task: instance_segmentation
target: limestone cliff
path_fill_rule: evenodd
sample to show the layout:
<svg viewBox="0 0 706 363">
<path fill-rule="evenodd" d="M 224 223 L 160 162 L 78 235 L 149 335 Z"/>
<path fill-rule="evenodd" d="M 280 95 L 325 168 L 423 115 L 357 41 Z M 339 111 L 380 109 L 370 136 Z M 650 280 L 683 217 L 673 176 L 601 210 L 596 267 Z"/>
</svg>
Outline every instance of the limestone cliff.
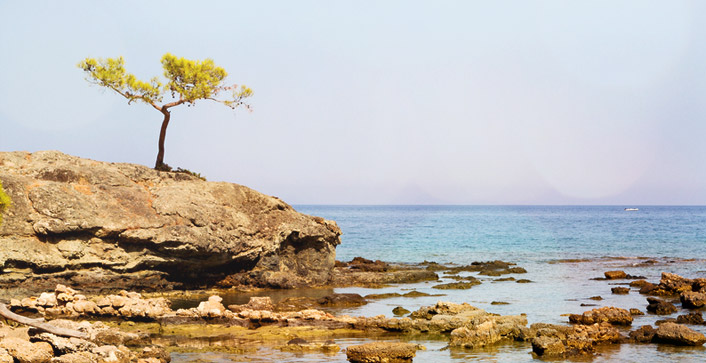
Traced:
<svg viewBox="0 0 706 363">
<path fill-rule="evenodd" d="M 122 288 L 137 289 L 158 289 L 246 284 L 275 287 L 288 287 L 323 284 L 330 279 L 335 260 L 335 246 L 340 243 L 340 230 L 335 222 L 299 213 L 278 198 L 264 195 L 242 185 L 220 182 L 207 182 L 183 173 L 160 172 L 141 165 L 102 162 L 84 159 L 54 151 L 30 152 L 0 152 L 0 178 L 13 204 L 4 214 L 4 221 L 0 228 L 0 287 L 11 290 L 38 291 L 62 283 L 81 287 L 84 291 Z"/>
</svg>

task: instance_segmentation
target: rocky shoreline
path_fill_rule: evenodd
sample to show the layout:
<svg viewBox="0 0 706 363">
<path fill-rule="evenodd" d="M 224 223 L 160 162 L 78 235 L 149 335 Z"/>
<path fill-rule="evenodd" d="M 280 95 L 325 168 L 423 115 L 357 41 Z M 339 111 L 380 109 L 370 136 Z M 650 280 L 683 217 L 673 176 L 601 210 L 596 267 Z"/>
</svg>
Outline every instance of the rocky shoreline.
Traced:
<svg viewBox="0 0 706 363">
<path fill-rule="evenodd" d="M 705 324 L 698 308 L 706 286 L 706 279 L 691 279 L 664 272 L 659 283 L 631 279 L 631 285 L 647 297 L 645 306 L 625 308 L 617 307 L 603 307 L 568 315 L 567 325 L 540 323 L 528 324 L 526 316 L 493 314 L 465 303 L 438 302 L 399 317 L 334 315 L 321 308 L 364 305 L 370 299 L 383 299 L 403 296 L 362 296 L 354 294 L 334 294 L 317 299 L 307 298 L 292 298 L 274 302 L 268 297 L 252 297 L 247 304 L 223 306 L 221 297 L 214 294 L 194 308 L 172 310 L 170 301 L 163 297 L 143 297 L 140 293 L 124 291 L 107 295 L 86 295 L 62 285 L 37 296 L 11 300 L 10 308 L 17 313 L 38 315 L 50 319 L 50 323 L 85 331 L 91 338 L 84 341 L 57 337 L 31 329 L 20 339 L 30 344 L 41 344 L 31 351 L 49 351 L 44 343 L 50 346 L 55 355 L 50 361 L 40 357 L 27 362 L 64 362 L 107 361 L 102 354 L 120 357 L 117 361 L 169 362 L 169 351 L 199 351 L 201 339 L 221 339 L 240 342 L 227 348 L 229 353 L 252 352 L 258 344 L 264 344 L 283 352 L 341 354 L 337 339 L 354 336 L 364 339 L 395 336 L 402 341 L 367 343 L 346 348 L 347 359 L 353 362 L 373 362 L 385 358 L 411 361 L 422 346 L 406 343 L 409 338 L 426 336 L 446 340 L 450 349 L 476 349 L 512 341 L 523 342 L 535 356 L 562 359 L 576 355 L 591 356 L 602 346 L 646 343 L 689 346 L 702 346 L 706 340 L 704 335 L 689 328 L 689 324 Z M 466 266 L 445 266 L 430 264 L 401 270 L 383 262 L 358 259 L 349 263 L 339 263 L 338 269 L 348 270 L 345 283 L 378 285 L 383 281 L 396 280 L 402 271 L 434 271 L 443 273 L 472 270 L 476 272 L 504 271 L 515 268 L 513 274 L 521 273 L 521 269 L 499 261 L 481 262 Z M 677 318 L 658 321 L 656 328 L 649 325 L 632 328 L 633 316 L 646 310 L 651 314 L 659 314 L 660 310 L 649 305 L 670 303 L 646 294 L 654 294 L 672 301 L 679 298 L 686 313 Z M 7 335 L 0 342 L 0 348 L 18 343 L 16 335 Z M 630 279 L 609 271 L 605 275 L 612 280 Z M 19 351 L 5 348 L 8 354 L 16 359 Z M 418 275 L 406 273 L 410 277 L 414 282 Z M 420 292 L 409 297 L 429 295 Z M 99 344 L 112 343 L 108 349 Z M 379 275 L 371 280 L 371 274 Z"/>
</svg>

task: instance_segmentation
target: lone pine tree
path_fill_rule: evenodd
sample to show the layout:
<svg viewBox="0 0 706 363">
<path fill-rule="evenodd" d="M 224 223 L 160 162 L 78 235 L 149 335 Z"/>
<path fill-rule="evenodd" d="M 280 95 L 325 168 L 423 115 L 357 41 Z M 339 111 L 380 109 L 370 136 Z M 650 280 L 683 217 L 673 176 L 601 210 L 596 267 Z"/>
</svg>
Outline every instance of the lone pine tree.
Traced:
<svg viewBox="0 0 706 363">
<path fill-rule="evenodd" d="M 160 131 L 155 169 L 162 170 L 170 169 L 164 162 L 164 143 L 167 129 L 170 119 L 170 109 L 181 104 L 193 105 L 198 100 L 211 100 L 225 105 L 233 109 L 240 107 L 251 108 L 243 101 L 254 93 L 247 86 L 223 85 L 228 72 L 222 68 L 215 65 L 212 59 L 206 59 L 202 61 L 180 58 L 168 53 L 162 57 L 161 61 L 167 82 L 163 85 L 158 78 L 154 77 L 148 82 L 140 81 L 133 75 L 125 71 L 123 57 L 102 59 L 88 58 L 79 63 L 79 67 L 88 74 L 87 81 L 111 89 L 128 100 L 128 105 L 135 101 L 144 102 L 162 113 L 163 119 Z M 166 93 L 171 96 L 169 102 L 162 102 Z"/>
</svg>

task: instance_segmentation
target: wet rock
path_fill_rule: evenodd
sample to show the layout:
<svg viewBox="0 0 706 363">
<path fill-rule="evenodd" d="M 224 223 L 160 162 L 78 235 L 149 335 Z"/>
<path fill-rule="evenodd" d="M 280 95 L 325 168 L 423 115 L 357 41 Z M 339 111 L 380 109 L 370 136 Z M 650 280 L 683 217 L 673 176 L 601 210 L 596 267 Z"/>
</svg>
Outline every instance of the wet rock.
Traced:
<svg viewBox="0 0 706 363">
<path fill-rule="evenodd" d="M 364 299 L 384 299 L 397 297 L 401 297 L 403 295 L 399 293 L 383 293 L 381 294 L 371 294 L 365 295 Z"/>
<path fill-rule="evenodd" d="M 49 362 L 54 355 L 51 345 L 45 342 L 32 343 L 22 339 L 14 337 L 4 337 L 0 342 L 0 348 L 4 348 L 17 362 L 24 363 L 42 363 Z"/>
<path fill-rule="evenodd" d="M 162 347 L 158 346 L 148 346 L 150 347 L 144 347 L 139 353 L 137 358 L 142 359 L 146 360 L 149 359 L 158 363 L 166 363 L 171 362 L 171 358 L 169 353 Z"/>
<path fill-rule="evenodd" d="M 350 307 L 359 306 L 367 304 L 367 302 L 361 295 L 353 293 L 336 293 L 324 297 L 316 301 L 320 306 L 333 307 Z"/>
<path fill-rule="evenodd" d="M 603 307 L 587 311 L 580 315 L 576 314 L 570 314 L 569 319 L 570 323 L 589 325 L 597 323 L 605 322 L 616 325 L 631 325 L 633 320 L 633 319 L 629 311 L 624 309 L 613 307 Z"/>
<path fill-rule="evenodd" d="M 678 294 L 682 292 L 688 291 L 692 291 L 692 285 L 694 281 L 672 273 L 663 272 L 660 281 L 659 288 L 673 294 Z"/>
<path fill-rule="evenodd" d="M 457 315 L 472 312 L 483 312 L 482 310 L 470 305 L 466 303 L 459 304 L 448 302 L 441 302 L 441 301 L 432 306 L 425 306 L 413 312 L 409 317 L 413 319 L 418 319 L 431 320 L 434 316 L 441 315 Z"/>
<path fill-rule="evenodd" d="M 383 272 L 373 272 L 355 271 L 347 269 L 335 268 L 330 285 L 339 287 L 348 286 L 360 286 L 377 287 L 389 284 L 412 283 L 426 281 L 435 281 L 440 278 L 435 272 L 423 269 L 414 269 L 394 270 Z"/>
<path fill-rule="evenodd" d="M 304 352 L 311 352 L 334 353 L 338 352 L 341 348 L 332 340 L 328 340 L 324 342 L 310 342 L 304 339 L 300 338 L 296 338 L 288 341 L 286 345 L 277 347 L 277 349 L 282 351 L 299 353 Z"/>
<path fill-rule="evenodd" d="M 492 300 L 491 305 L 509 305 L 510 303 L 502 301 L 493 301 Z"/>
<path fill-rule="evenodd" d="M 270 297 L 250 297 L 249 301 L 246 305 L 247 308 L 254 310 L 262 310 L 271 311 L 275 308 Z"/>
<path fill-rule="evenodd" d="M 520 267 L 511 267 L 513 268 L 493 269 L 485 269 L 481 270 L 478 274 L 480 275 L 493 276 L 500 276 L 506 274 L 520 274 L 527 273 L 527 272 L 524 268 Z"/>
<path fill-rule="evenodd" d="M 504 316 L 493 319 L 472 319 L 462 327 L 455 329 L 451 332 L 449 346 L 454 347 L 474 348 L 481 347 L 493 344 L 501 340 L 508 339 L 518 340 L 524 338 L 527 333 L 526 325 L 527 321 L 525 317 L 521 316 Z"/>
<path fill-rule="evenodd" d="M 54 351 L 60 355 L 85 351 L 89 351 L 98 346 L 94 343 L 83 339 L 62 337 L 47 333 L 34 334 L 32 331 L 31 335 L 32 335 L 31 339 L 35 342 L 40 341 L 45 342 L 51 345 Z"/>
<path fill-rule="evenodd" d="M 640 288 L 647 284 L 649 284 L 649 282 L 643 279 L 639 279 L 641 280 L 630 281 L 629 286 L 634 287 L 640 287 Z"/>
<path fill-rule="evenodd" d="M 396 307 L 392 310 L 393 314 L 397 316 L 409 314 L 410 312 L 410 311 L 400 306 L 399 306 L 397 307 Z"/>
<path fill-rule="evenodd" d="M 585 354 L 593 354 L 595 345 L 616 343 L 620 342 L 622 338 L 618 330 L 608 323 L 604 322 L 590 325 L 577 325 L 570 327 L 548 324 L 534 324 L 530 327 L 532 348 L 534 353 L 542 357 L 550 357 L 557 358 Z"/>
<path fill-rule="evenodd" d="M 353 270 L 356 270 L 370 272 L 383 272 L 388 270 L 389 266 L 388 264 L 382 261 L 378 260 L 374 261 L 370 260 L 360 257 L 355 257 L 352 261 L 346 264 L 347 267 Z"/>
<path fill-rule="evenodd" d="M 600 296 L 593 296 L 588 298 L 591 300 L 593 300 L 600 301 L 604 299 Z"/>
<path fill-rule="evenodd" d="M 605 278 L 610 280 L 615 279 L 626 279 L 628 275 L 623 271 L 608 271 L 604 272 Z"/>
<path fill-rule="evenodd" d="M 634 316 L 645 315 L 644 312 L 640 311 L 641 310 L 634 308 L 630 308 L 632 309 L 629 309 L 630 314 Z"/>
<path fill-rule="evenodd" d="M 445 296 L 442 294 L 430 294 L 414 290 L 412 291 L 410 291 L 402 295 L 404 297 L 414 298 L 415 297 L 437 296 Z"/>
<path fill-rule="evenodd" d="M 652 340 L 655 334 L 655 330 L 652 326 L 648 325 L 644 325 L 629 333 L 629 339 L 635 342 L 642 343 L 648 343 L 652 342 Z"/>
<path fill-rule="evenodd" d="M 701 313 L 699 312 L 693 312 L 691 313 L 677 316 L 677 318 L 676 322 L 682 324 L 702 325 L 706 324 Z"/>
<path fill-rule="evenodd" d="M 250 297 L 248 304 L 238 305 L 229 305 L 228 309 L 236 313 L 245 310 L 259 310 L 272 311 L 276 309 L 270 297 Z"/>
<path fill-rule="evenodd" d="M 531 283 L 532 281 L 528 279 L 519 279 L 515 282 L 518 283 Z"/>
<path fill-rule="evenodd" d="M 640 294 L 656 294 L 659 290 L 658 285 L 652 283 L 646 282 L 645 283 L 641 285 L 641 287 L 639 291 Z"/>
<path fill-rule="evenodd" d="M 59 283 L 81 287 L 85 291 L 102 293 L 108 289 L 149 290 L 208 285 L 231 286 L 235 284 L 258 285 L 264 287 L 284 287 L 320 285 L 329 283 L 335 262 L 335 248 L 340 242 L 340 230 L 335 222 L 301 214 L 282 201 L 237 184 L 205 181 L 183 173 L 160 172 L 148 167 L 133 164 L 100 162 L 71 156 L 55 151 L 0 153 L 0 177 L 13 202 L 12 208 L 3 217 L 3 226 L 0 230 L 0 250 L 4 251 L 4 261 L 14 261 L 18 266 L 39 266 L 0 279 L 0 286 L 11 289 L 3 293 L 40 293 Z M 242 271 L 232 269 L 237 265 Z"/>
<path fill-rule="evenodd" d="M 673 313 L 677 311 L 676 306 L 670 303 L 660 299 L 652 297 L 648 297 L 647 299 L 648 303 L 647 310 L 648 311 L 658 315 L 668 315 Z"/>
<path fill-rule="evenodd" d="M 509 281 L 513 281 L 517 280 L 513 277 L 504 277 L 506 278 L 502 278 L 494 279 L 493 282 L 499 282 Z"/>
<path fill-rule="evenodd" d="M 664 323 L 656 329 L 653 341 L 659 343 L 663 343 L 677 345 L 697 346 L 702 345 L 706 342 L 706 336 L 683 325 L 672 323 Z"/>
<path fill-rule="evenodd" d="M 614 287 L 610 289 L 613 294 L 628 294 L 630 290 L 630 289 L 626 287 Z"/>
<path fill-rule="evenodd" d="M 691 291 L 683 291 L 680 296 L 680 300 L 682 304 L 682 307 L 691 309 L 700 308 L 706 305 L 706 293 L 695 292 Z"/>
<path fill-rule="evenodd" d="M 422 346 L 417 344 L 397 342 L 375 342 L 359 345 L 354 345 L 347 348 L 346 352 L 347 358 L 350 362 L 357 363 L 373 363 L 396 362 L 411 362 L 416 355 L 416 351 L 420 349 L 426 349 Z"/>
<path fill-rule="evenodd" d="M 98 356 L 98 361 L 107 362 L 126 363 L 131 362 L 134 355 L 129 349 L 123 346 L 118 347 L 110 345 L 106 345 L 95 348 L 91 352 Z"/>
<path fill-rule="evenodd" d="M 444 290 L 455 289 L 468 289 L 472 288 L 472 287 L 480 284 L 480 282 L 455 282 L 451 283 L 448 283 L 431 286 L 433 287 L 431 288 Z"/>
</svg>

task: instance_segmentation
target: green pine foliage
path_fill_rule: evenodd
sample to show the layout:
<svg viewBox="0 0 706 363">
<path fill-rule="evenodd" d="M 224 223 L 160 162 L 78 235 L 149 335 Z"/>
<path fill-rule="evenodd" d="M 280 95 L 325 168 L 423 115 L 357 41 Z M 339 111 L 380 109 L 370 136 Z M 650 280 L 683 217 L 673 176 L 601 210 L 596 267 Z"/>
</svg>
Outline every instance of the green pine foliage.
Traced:
<svg viewBox="0 0 706 363">
<path fill-rule="evenodd" d="M 3 186 L 1 180 L 0 182 L 0 225 L 2 222 L 2 214 L 11 204 L 11 200 L 9 196 L 4 192 Z"/>
<path fill-rule="evenodd" d="M 144 103 L 153 107 L 163 115 L 163 119 L 158 144 L 159 148 L 154 169 L 165 171 L 170 169 L 164 161 L 164 148 L 166 131 L 170 120 L 170 109 L 181 104 L 192 106 L 199 100 L 207 100 L 217 102 L 233 109 L 240 107 L 251 109 L 245 100 L 254 94 L 248 86 L 224 83 L 228 73 L 223 68 L 216 66 L 212 59 L 198 60 L 191 60 L 177 57 L 168 53 L 162 57 L 161 61 L 166 82 L 162 82 L 159 78 L 154 77 L 147 82 L 139 80 L 136 76 L 126 71 L 124 66 L 125 62 L 123 57 L 113 58 L 86 58 L 77 65 L 87 74 L 86 79 L 91 83 L 111 89 L 128 100 L 128 105 L 135 101 Z"/>
</svg>

